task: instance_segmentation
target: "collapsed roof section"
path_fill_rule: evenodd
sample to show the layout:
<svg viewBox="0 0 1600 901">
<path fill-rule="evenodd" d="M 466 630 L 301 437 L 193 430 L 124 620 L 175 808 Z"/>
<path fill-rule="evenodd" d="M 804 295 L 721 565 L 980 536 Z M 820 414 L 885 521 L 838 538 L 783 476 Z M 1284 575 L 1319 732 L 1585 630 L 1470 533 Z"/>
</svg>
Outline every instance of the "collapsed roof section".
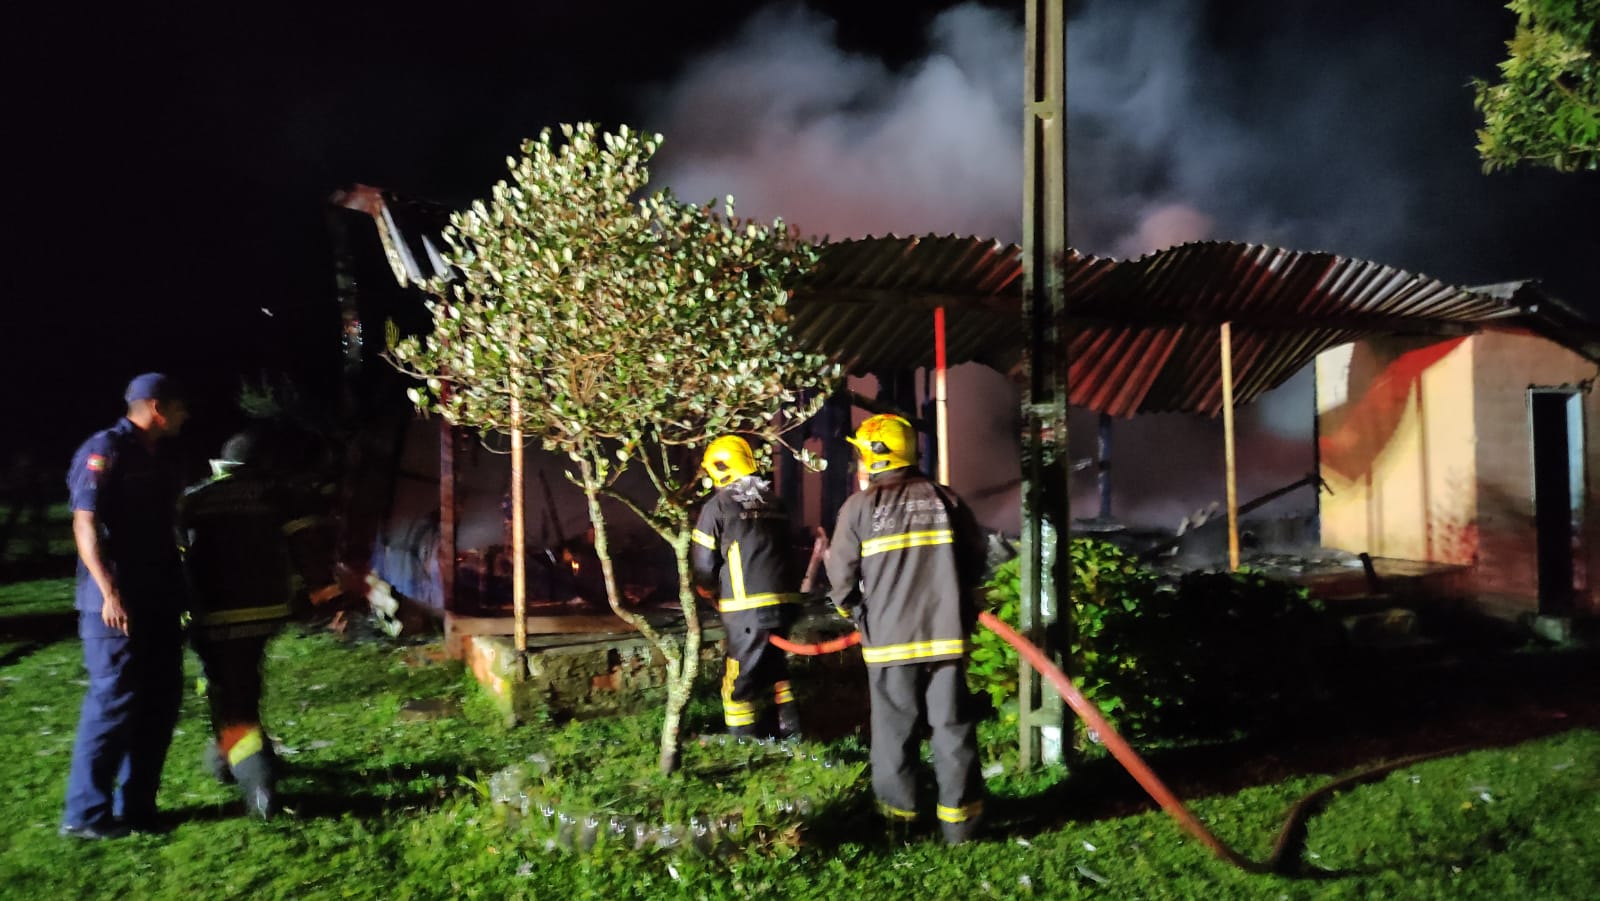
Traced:
<svg viewBox="0 0 1600 901">
<path fill-rule="evenodd" d="M 449 220 L 449 210 L 443 206 L 400 196 L 368 185 L 357 184 L 348 189 L 337 191 L 329 199 L 333 206 L 368 214 L 372 217 L 392 272 L 400 286 L 422 288 L 429 280 L 449 275 L 449 268 L 443 257 L 445 247 L 440 237 Z"/>
<path fill-rule="evenodd" d="M 1196 241 L 1127 261 L 1073 254 L 1064 261 L 1064 284 L 1071 316 L 1069 358 L 1070 404 L 1119 417 L 1158 412 L 1218 413 L 1222 408 L 1220 324 L 1231 323 L 1234 402 L 1247 403 L 1287 380 L 1324 350 L 1374 333 L 1453 337 L 1488 329 L 1531 331 L 1600 362 L 1600 328 L 1527 281 L 1468 289 L 1365 260 L 1249 244 Z M 946 309 L 948 361 L 977 362 L 1014 375 L 1020 366 L 1028 332 L 1022 311 L 1023 279 L 1021 248 L 979 237 L 890 235 L 826 243 L 816 270 L 794 290 L 794 328 L 802 343 L 837 360 L 854 375 L 931 366 L 934 359 L 932 310 Z M 363 185 L 333 194 L 332 204 L 371 215 L 398 284 L 411 287 L 447 273 L 439 233 L 447 221 L 447 210 Z"/>
</svg>

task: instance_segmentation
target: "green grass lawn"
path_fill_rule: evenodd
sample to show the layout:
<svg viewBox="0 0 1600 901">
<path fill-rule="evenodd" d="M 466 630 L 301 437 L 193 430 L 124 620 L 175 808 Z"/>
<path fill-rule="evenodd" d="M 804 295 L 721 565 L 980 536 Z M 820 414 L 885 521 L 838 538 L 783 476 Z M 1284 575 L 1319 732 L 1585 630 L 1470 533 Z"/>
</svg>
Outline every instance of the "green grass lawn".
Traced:
<svg viewBox="0 0 1600 901">
<path fill-rule="evenodd" d="M 1103 770 L 1089 766 L 1055 786 L 1055 778 L 996 778 L 997 809 L 1035 809 L 992 841 L 951 849 L 929 842 L 889 845 L 867 820 L 819 828 L 739 854 L 707 857 L 688 851 L 638 852 L 603 843 L 586 853 L 548 847 L 548 833 L 511 820 L 487 798 L 488 774 L 537 754 L 559 753 L 567 770 L 594 774 L 586 801 L 666 788 L 647 768 L 655 753 L 646 747 L 637 770 L 618 765 L 651 731 L 649 715 L 505 728 L 458 665 L 438 660 L 437 647 L 291 631 L 270 645 L 267 718 L 292 770 L 282 786 L 290 813 L 266 824 L 245 820 L 231 793 L 202 773 L 197 762 L 206 733 L 202 700 L 188 697 L 159 799 L 173 824 L 167 833 L 99 843 L 72 842 L 56 835 L 83 674 L 75 639 L 13 639 L 0 627 L 0 728 L 7 750 L 0 762 L 0 896 L 22 898 L 855 898 L 922 898 L 1592 898 L 1600 891 L 1600 732 L 1586 726 L 1548 733 L 1540 739 L 1434 759 L 1338 794 L 1310 821 L 1299 877 L 1248 875 L 1221 862 L 1130 792 L 1114 805 L 1071 801 L 1095 794 L 1084 782 Z M 1310 773 L 1194 799 L 1193 808 L 1219 836 L 1252 859 L 1265 859 L 1287 807 L 1334 774 Z M 70 585 L 54 580 L 0 586 L 0 626 L 17 610 L 46 614 L 70 609 Z M 860 762 L 859 742 L 849 738 L 813 748 L 815 756 Z M 710 686 L 690 715 L 695 727 L 715 722 Z M 440 699 L 448 715 L 414 719 L 407 704 Z"/>
</svg>

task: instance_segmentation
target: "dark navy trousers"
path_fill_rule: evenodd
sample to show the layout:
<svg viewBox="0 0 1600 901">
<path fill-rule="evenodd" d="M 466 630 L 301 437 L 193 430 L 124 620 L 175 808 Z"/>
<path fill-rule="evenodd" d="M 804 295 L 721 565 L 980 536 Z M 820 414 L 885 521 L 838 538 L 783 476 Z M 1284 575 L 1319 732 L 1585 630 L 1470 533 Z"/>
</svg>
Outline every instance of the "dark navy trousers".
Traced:
<svg viewBox="0 0 1600 901">
<path fill-rule="evenodd" d="M 98 612 L 79 611 L 79 630 L 89 682 L 82 706 L 69 774 L 63 823 L 73 826 L 107 827 L 116 818 L 148 823 L 156 813 L 156 792 L 181 705 L 183 686 L 183 637 L 176 615 L 165 617 L 148 614 L 133 617 L 131 636 L 104 625 Z"/>
</svg>

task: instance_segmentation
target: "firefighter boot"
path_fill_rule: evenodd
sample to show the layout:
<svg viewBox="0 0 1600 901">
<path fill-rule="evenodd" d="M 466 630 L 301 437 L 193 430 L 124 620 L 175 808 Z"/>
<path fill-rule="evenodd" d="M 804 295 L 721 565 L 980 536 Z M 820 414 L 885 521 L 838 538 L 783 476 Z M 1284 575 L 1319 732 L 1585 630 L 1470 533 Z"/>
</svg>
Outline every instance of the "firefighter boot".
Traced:
<svg viewBox="0 0 1600 901">
<path fill-rule="evenodd" d="M 884 833 L 887 843 L 892 847 L 898 847 L 910 844 L 917 838 L 919 831 L 919 823 L 914 819 L 906 819 L 895 817 L 885 819 L 884 828 Z"/>
<path fill-rule="evenodd" d="M 945 822 L 940 824 L 943 840 L 948 845 L 954 845 L 965 844 L 977 840 L 978 836 L 978 821 L 968 821 L 961 823 L 951 823 Z"/>
<path fill-rule="evenodd" d="M 773 707 L 775 711 L 776 727 L 774 731 L 775 736 L 780 739 L 801 738 L 801 725 L 797 706 L 791 684 L 786 678 L 773 683 Z"/>
<path fill-rule="evenodd" d="M 203 769 L 218 782 L 225 785 L 230 785 L 235 782 L 234 778 L 216 743 L 208 742 L 203 751 L 202 758 Z"/>
<path fill-rule="evenodd" d="M 275 778 L 273 762 L 269 751 L 260 751 L 232 764 L 231 770 L 243 794 L 246 809 L 249 814 L 263 820 L 269 819 L 276 813 Z"/>
<path fill-rule="evenodd" d="M 899 808 L 879 800 L 876 805 L 879 815 L 883 817 L 885 829 L 884 835 L 890 847 L 908 844 L 916 838 L 920 830 L 919 818 L 915 810 Z"/>
<path fill-rule="evenodd" d="M 777 706 L 777 721 L 776 734 L 779 739 L 803 739 L 804 737 L 797 705 L 793 703 L 785 703 Z"/>
</svg>

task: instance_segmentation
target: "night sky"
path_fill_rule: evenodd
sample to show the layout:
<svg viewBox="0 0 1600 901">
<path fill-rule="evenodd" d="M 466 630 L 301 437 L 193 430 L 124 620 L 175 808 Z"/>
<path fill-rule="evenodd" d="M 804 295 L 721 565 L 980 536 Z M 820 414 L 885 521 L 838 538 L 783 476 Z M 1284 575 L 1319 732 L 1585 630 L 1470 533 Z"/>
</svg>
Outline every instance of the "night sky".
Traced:
<svg viewBox="0 0 1600 901">
<path fill-rule="evenodd" d="M 7 53 L 10 261 L 22 282 L 9 293 L 0 366 L 13 400 L 0 457 L 27 446 L 51 460 L 120 413 L 120 387 L 137 371 L 167 369 L 194 385 L 202 423 L 190 440 L 201 457 L 236 418 L 229 408 L 242 376 L 287 371 L 314 388 L 336 370 L 338 349 L 326 196 L 359 181 L 457 206 L 487 191 L 520 139 L 563 121 L 624 122 L 666 133 L 656 177 L 695 201 L 734 192 L 745 214 L 788 217 L 813 234 L 950 232 L 1019 239 L 1021 4 L 830 0 L 797 4 L 735 2 L 438 4 L 427 16 L 396 3 L 223 4 L 101 11 L 63 5 L 16 14 Z M 1075 3 L 1069 89 L 1073 243 L 1090 252 L 1130 256 L 1190 238 L 1251 241 L 1361 256 L 1466 285 L 1536 276 L 1566 300 L 1600 315 L 1597 178 L 1532 171 L 1483 177 L 1475 159 L 1469 77 L 1490 76 L 1514 21 L 1496 2 L 1454 4 L 1446 22 L 1426 2 L 1111 2 Z"/>
</svg>

